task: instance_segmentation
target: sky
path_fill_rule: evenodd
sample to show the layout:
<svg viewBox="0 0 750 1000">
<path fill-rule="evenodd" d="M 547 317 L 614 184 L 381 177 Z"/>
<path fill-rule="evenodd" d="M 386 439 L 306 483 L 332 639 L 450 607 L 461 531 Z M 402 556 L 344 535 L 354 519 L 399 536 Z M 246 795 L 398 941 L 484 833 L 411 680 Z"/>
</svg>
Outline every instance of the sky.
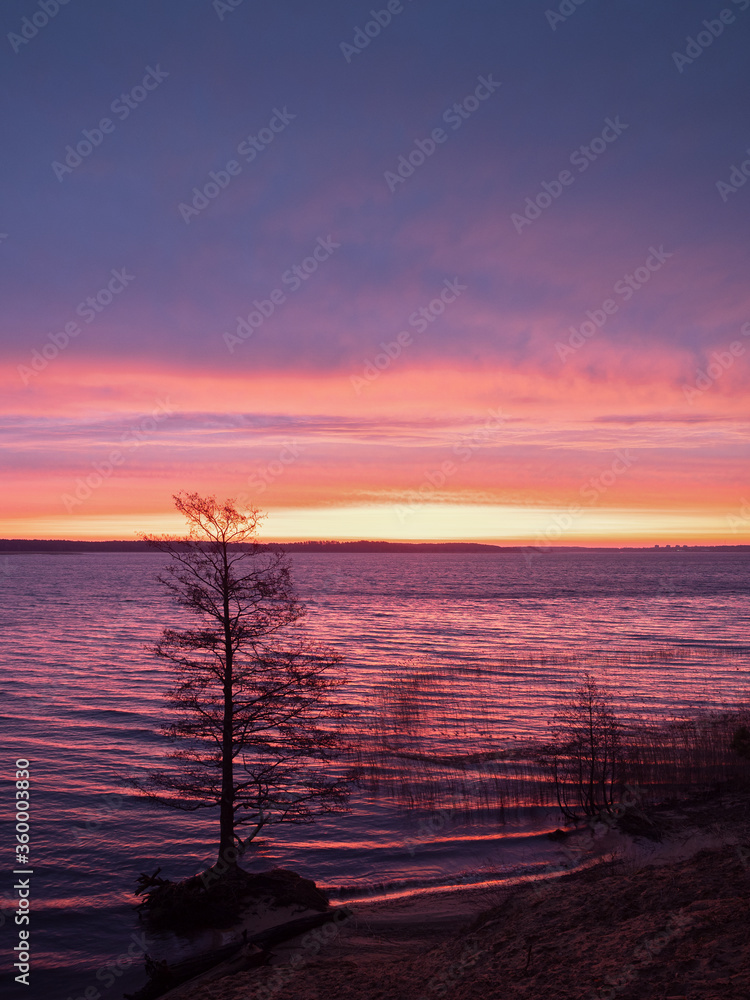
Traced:
<svg viewBox="0 0 750 1000">
<path fill-rule="evenodd" d="M 5 487 L 0 500 L 0 536 L 18 538 L 134 538 L 136 532 L 181 531 L 171 496 L 186 489 L 266 510 L 262 537 L 484 541 L 537 546 L 750 543 L 747 387 L 750 383 L 750 131 L 748 127 L 750 0 L 568 0 L 303 2 L 299 0 L 132 0 L 102 4 L 87 0 L 10 0 L 2 5 L 3 150 L 0 213 L 0 413 Z"/>
</svg>

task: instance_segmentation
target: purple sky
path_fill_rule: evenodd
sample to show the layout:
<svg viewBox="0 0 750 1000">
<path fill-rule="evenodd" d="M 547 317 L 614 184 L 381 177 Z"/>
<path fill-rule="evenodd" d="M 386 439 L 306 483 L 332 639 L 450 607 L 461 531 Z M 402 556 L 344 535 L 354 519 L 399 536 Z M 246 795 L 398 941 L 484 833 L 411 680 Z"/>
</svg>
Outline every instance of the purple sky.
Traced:
<svg viewBox="0 0 750 1000">
<path fill-rule="evenodd" d="M 665 537 L 747 541 L 747 393 L 750 356 L 748 54 L 750 2 L 598 0 L 550 5 L 536 0 L 378 3 L 146 2 L 45 4 L 12 0 L 3 6 L 5 116 L 0 252 L 5 461 L 9 476 L 0 535 L 124 536 L 168 522 L 172 493 L 183 488 L 241 496 L 271 511 L 270 533 L 289 535 L 641 541 Z M 591 477 L 607 473 L 621 448 L 638 456 L 588 508 L 582 492 Z M 477 443 L 439 485 L 423 488 L 467 438 Z M 558 538 L 546 529 L 583 499 L 584 510 Z"/>
</svg>

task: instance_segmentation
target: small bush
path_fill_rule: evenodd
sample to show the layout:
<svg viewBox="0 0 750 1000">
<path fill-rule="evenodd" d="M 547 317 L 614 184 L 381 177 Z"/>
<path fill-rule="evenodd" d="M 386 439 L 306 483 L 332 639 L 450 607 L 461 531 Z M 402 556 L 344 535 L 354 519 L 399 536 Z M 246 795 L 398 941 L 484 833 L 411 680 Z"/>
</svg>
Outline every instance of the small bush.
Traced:
<svg viewBox="0 0 750 1000">
<path fill-rule="evenodd" d="M 591 674 L 585 673 L 581 683 L 565 706 L 554 718 L 555 740 L 545 747 L 539 756 L 539 761 L 550 776 L 554 785 L 558 803 L 565 816 L 571 819 L 579 818 L 579 812 L 588 817 L 611 813 L 617 798 L 617 789 L 623 782 L 623 745 L 622 728 L 615 716 L 610 702 Z"/>
</svg>

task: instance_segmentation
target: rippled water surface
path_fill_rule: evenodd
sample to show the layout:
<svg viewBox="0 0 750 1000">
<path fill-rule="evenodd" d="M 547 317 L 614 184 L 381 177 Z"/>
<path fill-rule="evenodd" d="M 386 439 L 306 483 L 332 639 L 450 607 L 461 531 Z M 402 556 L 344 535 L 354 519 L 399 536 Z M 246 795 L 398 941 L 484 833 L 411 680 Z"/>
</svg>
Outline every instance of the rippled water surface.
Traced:
<svg viewBox="0 0 750 1000">
<path fill-rule="evenodd" d="M 529 564 L 523 555 L 387 554 L 322 553 L 293 555 L 294 578 L 309 609 L 307 628 L 341 652 L 351 675 L 345 699 L 368 708 L 381 682 L 409 672 L 438 669 L 442 678 L 455 678 L 451 709 L 461 728 L 435 736 L 455 753 L 474 740 L 506 741 L 537 735 L 584 665 L 594 667 L 625 713 L 671 713 L 746 696 L 750 570 L 747 554 L 664 550 L 544 554 Z M 129 776 L 161 765 L 167 748 L 158 732 L 171 674 L 147 649 L 164 627 L 185 621 L 155 579 L 163 558 L 155 553 L 9 556 L 0 583 L 4 661 L 1 714 L 6 718 L 2 765 L 9 778 L 17 756 L 31 759 L 33 808 L 33 997 L 79 997 L 92 986 L 106 999 L 139 985 L 138 975 L 127 970 L 113 985 L 105 964 L 125 953 L 138 927 L 130 904 L 137 875 L 161 866 L 172 879 L 189 874 L 213 860 L 216 821 L 148 806 L 128 791 Z M 425 834 L 431 815 L 417 807 L 405 812 L 386 798 L 374 800 L 359 791 L 348 814 L 308 827 L 274 830 L 251 864 L 294 868 L 347 899 L 359 894 L 478 882 L 533 870 L 553 856 L 555 848 L 542 835 L 552 820 L 543 810 L 527 809 L 501 826 L 496 816 L 457 817 L 447 814 Z M 474 700 L 476 676 L 494 684 L 498 695 L 492 714 L 479 721 Z M 15 935 L 8 903 L 4 904 L 4 963 Z"/>
</svg>

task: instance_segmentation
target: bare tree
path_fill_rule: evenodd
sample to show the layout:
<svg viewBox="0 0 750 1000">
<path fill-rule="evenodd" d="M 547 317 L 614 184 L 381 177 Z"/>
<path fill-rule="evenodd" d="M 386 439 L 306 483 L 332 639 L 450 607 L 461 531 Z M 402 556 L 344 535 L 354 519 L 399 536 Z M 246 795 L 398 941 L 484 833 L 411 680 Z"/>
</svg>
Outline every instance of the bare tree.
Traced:
<svg viewBox="0 0 750 1000">
<path fill-rule="evenodd" d="M 555 787 L 558 804 L 566 817 L 576 819 L 580 808 L 584 816 L 595 816 L 603 812 L 611 814 L 616 800 L 616 788 L 621 783 L 623 763 L 623 743 L 622 728 L 613 711 L 611 703 L 590 673 L 586 672 L 571 698 L 554 718 L 555 739 L 541 750 L 538 758 L 551 775 Z"/>
<path fill-rule="evenodd" d="M 215 498 L 183 493 L 174 496 L 176 509 L 188 519 L 188 538 L 141 536 L 172 560 L 159 579 L 197 620 L 195 629 L 166 629 L 153 651 L 177 668 L 177 682 L 169 697 L 178 714 L 162 731 L 179 747 L 169 755 L 182 765 L 172 771 L 154 773 L 136 785 L 152 799 L 186 811 L 219 807 L 219 861 L 232 865 L 265 825 L 284 822 L 305 823 L 314 821 L 314 814 L 344 808 L 348 791 L 345 779 L 329 774 L 339 740 L 330 722 L 341 714 L 330 698 L 343 681 L 338 653 L 305 640 L 297 627 L 305 612 L 294 593 L 286 553 L 259 546 L 255 529 L 264 515 L 253 508 L 242 514 L 231 499 L 219 504 Z"/>
</svg>

